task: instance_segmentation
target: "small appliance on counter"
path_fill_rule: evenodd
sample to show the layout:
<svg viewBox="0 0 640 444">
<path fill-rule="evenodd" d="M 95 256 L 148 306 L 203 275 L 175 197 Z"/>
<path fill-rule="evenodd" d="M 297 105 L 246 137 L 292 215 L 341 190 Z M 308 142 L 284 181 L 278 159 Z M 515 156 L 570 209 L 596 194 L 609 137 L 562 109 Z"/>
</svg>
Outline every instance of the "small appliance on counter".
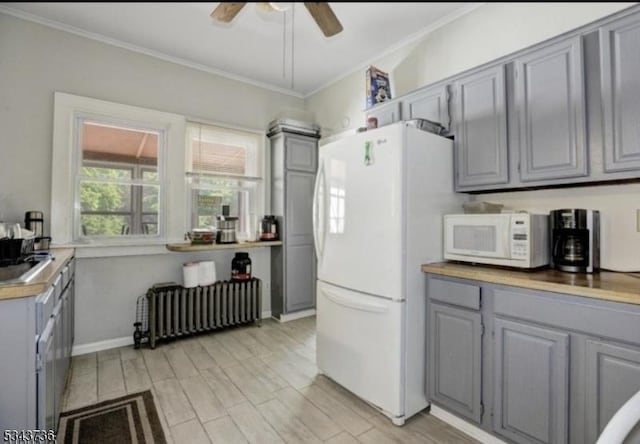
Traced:
<svg viewBox="0 0 640 444">
<path fill-rule="evenodd" d="M 236 228 L 238 217 L 233 216 L 229 216 L 229 205 L 222 205 L 222 215 L 217 216 L 216 244 L 228 244 L 237 242 L 236 233 Z"/>
<path fill-rule="evenodd" d="M 34 250 L 48 250 L 50 245 L 51 237 L 44 236 L 44 219 L 43 212 L 39 211 L 27 211 L 25 214 L 24 228 L 34 233 Z"/>
<path fill-rule="evenodd" d="M 251 260 L 247 252 L 237 252 L 234 257 L 232 261 L 231 280 L 238 282 L 247 281 L 251 279 Z"/>
<path fill-rule="evenodd" d="M 265 215 L 261 223 L 260 241 L 275 241 L 279 240 L 279 224 L 277 218 L 273 215 Z"/>
<path fill-rule="evenodd" d="M 551 265 L 555 268 L 562 271 L 584 273 L 591 273 L 599 270 L 600 262 L 600 222 L 599 211 L 583 209 L 558 209 L 550 212 L 551 256 Z"/>
<path fill-rule="evenodd" d="M 444 216 L 444 258 L 450 260 L 523 268 L 534 268 L 548 265 L 550 260 L 549 253 L 549 216 L 545 214 L 513 213 L 485 214 L 452 214 Z"/>
</svg>

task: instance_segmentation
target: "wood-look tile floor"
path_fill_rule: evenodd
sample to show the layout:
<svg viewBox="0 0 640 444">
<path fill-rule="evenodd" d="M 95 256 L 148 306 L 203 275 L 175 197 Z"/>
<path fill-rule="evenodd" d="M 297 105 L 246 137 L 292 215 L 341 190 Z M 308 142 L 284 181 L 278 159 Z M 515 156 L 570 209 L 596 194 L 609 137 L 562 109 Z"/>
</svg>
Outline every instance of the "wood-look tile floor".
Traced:
<svg viewBox="0 0 640 444">
<path fill-rule="evenodd" d="M 148 389 L 153 393 L 168 442 L 177 444 L 190 443 L 330 443 L 334 444 L 367 443 L 477 443 L 473 439 L 425 412 L 418 413 L 402 427 L 395 427 L 388 418 L 326 377 L 319 375 L 315 363 L 315 317 L 310 317 L 281 324 L 271 320 L 263 322 L 261 327 L 254 325 L 231 329 L 160 344 L 152 351 L 147 345 L 136 351 L 132 346 L 73 357 L 71 375 L 65 394 L 64 410 L 70 410 L 105 400 Z"/>
</svg>

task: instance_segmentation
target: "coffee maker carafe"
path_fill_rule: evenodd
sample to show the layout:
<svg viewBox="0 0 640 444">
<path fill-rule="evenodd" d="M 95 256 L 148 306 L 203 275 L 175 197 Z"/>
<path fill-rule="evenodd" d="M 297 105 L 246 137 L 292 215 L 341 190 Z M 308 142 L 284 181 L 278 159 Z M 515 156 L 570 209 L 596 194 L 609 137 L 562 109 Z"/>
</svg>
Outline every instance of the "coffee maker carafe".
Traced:
<svg viewBox="0 0 640 444">
<path fill-rule="evenodd" d="M 590 273 L 599 270 L 600 249 L 599 245 L 600 233 L 599 212 L 595 210 L 577 209 L 562 209 L 550 211 L 551 246 L 551 264 L 554 268 L 564 271 Z"/>
</svg>

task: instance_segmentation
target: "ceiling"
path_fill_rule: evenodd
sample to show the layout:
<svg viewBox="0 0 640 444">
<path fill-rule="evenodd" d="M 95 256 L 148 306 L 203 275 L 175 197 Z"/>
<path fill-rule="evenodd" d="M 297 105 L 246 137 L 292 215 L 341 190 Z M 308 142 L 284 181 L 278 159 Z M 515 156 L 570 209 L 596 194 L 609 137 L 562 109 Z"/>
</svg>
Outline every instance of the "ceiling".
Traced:
<svg viewBox="0 0 640 444">
<path fill-rule="evenodd" d="M 363 68 L 376 58 L 469 11 L 479 3 L 329 3 L 344 28 L 340 34 L 326 39 L 302 3 L 297 3 L 286 12 L 266 11 L 249 2 L 230 24 L 222 24 L 210 19 L 210 13 L 220 3 L 0 3 L 0 12 L 4 12 L 155 56 L 299 96 L 306 96 L 349 73 Z"/>
</svg>

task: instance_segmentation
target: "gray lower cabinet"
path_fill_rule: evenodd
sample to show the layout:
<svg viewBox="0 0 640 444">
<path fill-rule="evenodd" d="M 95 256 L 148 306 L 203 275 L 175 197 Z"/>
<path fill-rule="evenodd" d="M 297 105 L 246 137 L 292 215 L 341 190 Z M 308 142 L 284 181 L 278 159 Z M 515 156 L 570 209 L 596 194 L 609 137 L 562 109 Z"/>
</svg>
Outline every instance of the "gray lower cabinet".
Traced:
<svg viewBox="0 0 640 444">
<path fill-rule="evenodd" d="M 428 359 L 432 364 L 428 377 L 428 398 L 433 402 L 440 404 L 479 424 L 482 415 L 481 394 L 481 345 L 482 329 L 480 312 L 463 309 L 432 302 L 429 311 L 428 350 Z"/>
<path fill-rule="evenodd" d="M 524 182 L 540 181 L 588 175 L 584 96 L 583 65 L 581 38 L 577 36 L 529 53 L 515 59 L 515 94 L 520 136 L 520 179 Z"/>
<path fill-rule="evenodd" d="M 575 444 L 594 443 L 615 412 L 640 389 L 640 306 L 557 293 L 547 292 L 427 274 L 427 398 L 433 403 L 508 442 L 523 444 Z M 636 428 L 625 442 L 640 442 L 640 426 Z"/>
<path fill-rule="evenodd" d="M 73 341 L 74 294 L 73 257 L 64 279 L 61 272 L 54 280 L 50 288 L 40 295 L 0 301 L 0 322 L 9 334 L 0 336 L 0 382 L 0 430 L 57 430 L 59 416 L 62 409 L 62 400 L 70 364 L 70 358 Z"/>
<path fill-rule="evenodd" d="M 494 370 L 495 374 L 494 397 L 494 431 L 518 443 L 566 443 L 568 439 L 569 351 L 569 334 L 525 323 L 496 318 L 494 322 Z"/>
<path fill-rule="evenodd" d="M 592 339 L 588 339 L 586 343 L 586 354 L 585 358 L 586 366 L 586 436 L 588 442 L 595 442 L 597 438 L 613 415 L 629 398 L 629 393 L 640 391 L 640 347 L 631 347 L 626 344 Z M 640 442 L 640 428 L 637 427 L 632 436 L 628 437 L 626 442 Z"/>
<path fill-rule="evenodd" d="M 271 211 L 280 221 L 280 235 L 284 246 L 271 248 L 271 303 L 272 315 L 276 317 L 315 307 L 315 288 L 316 260 L 313 239 L 312 206 L 315 181 L 315 172 L 317 168 L 317 135 L 307 135 L 290 132 L 286 127 L 277 127 L 270 136 L 271 146 L 271 170 L 272 176 L 271 199 Z"/>
<path fill-rule="evenodd" d="M 407 120 L 419 118 L 425 119 L 439 123 L 447 130 L 449 130 L 450 124 L 450 119 L 448 102 L 449 96 L 447 85 L 440 85 L 423 89 L 402 98 L 401 106 L 401 113 L 403 120 Z"/>
<path fill-rule="evenodd" d="M 604 166 L 605 172 L 640 170 L 640 103 L 637 93 L 640 89 L 640 59 L 637 54 L 640 43 L 640 18 L 637 14 L 600 27 L 601 73 L 601 86 L 604 135 Z"/>
<path fill-rule="evenodd" d="M 505 88 L 505 69 L 502 64 L 478 72 L 457 80 L 454 85 L 455 103 L 455 120 L 456 124 L 455 135 L 456 142 L 455 157 L 455 184 L 457 192 L 481 186 L 496 185 L 508 183 L 509 179 L 508 162 L 507 127 Z"/>
</svg>

